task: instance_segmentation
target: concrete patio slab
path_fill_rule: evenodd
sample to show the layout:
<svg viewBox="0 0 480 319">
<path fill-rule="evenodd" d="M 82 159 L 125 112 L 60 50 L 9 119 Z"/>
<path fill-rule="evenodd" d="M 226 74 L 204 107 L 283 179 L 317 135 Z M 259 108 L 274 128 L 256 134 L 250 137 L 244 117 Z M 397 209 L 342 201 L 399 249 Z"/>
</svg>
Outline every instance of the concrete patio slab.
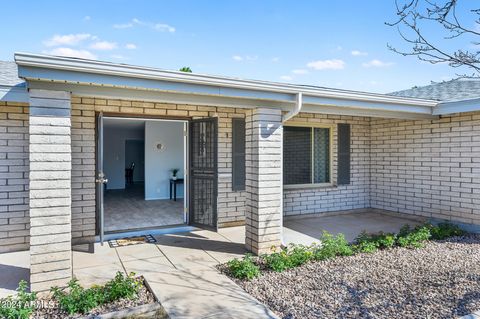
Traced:
<svg viewBox="0 0 480 319">
<path fill-rule="evenodd" d="M 104 284 L 108 281 L 114 278 L 115 274 L 119 272 L 125 273 L 125 269 L 120 261 L 107 265 L 95 266 L 91 267 L 81 268 L 74 268 L 73 275 L 78 279 L 80 284 L 85 287 L 90 287 L 96 285 Z"/>
<path fill-rule="evenodd" d="M 409 216 L 398 214 L 394 215 L 371 211 L 372 212 L 358 212 L 320 217 L 316 217 L 294 216 L 286 218 L 284 222 L 284 234 L 283 239 L 285 244 L 295 243 L 308 245 L 318 241 L 321 236 L 323 231 L 325 230 L 332 234 L 343 233 L 348 241 L 353 241 L 363 230 L 369 233 L 388 232 L 398 232 L 403 225 L 408 224 L 412 226 L 420 224 L 427 220 L 420 218 L 413 218 Z"/>
</svg>

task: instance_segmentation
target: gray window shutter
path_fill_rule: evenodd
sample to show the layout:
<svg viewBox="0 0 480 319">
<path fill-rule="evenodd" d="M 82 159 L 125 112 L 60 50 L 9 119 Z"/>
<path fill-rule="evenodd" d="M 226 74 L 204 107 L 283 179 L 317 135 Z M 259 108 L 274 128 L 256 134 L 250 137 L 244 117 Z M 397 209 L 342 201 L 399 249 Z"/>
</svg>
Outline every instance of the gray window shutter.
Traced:
<svg viewBox="0 0 480 319">
<path fill-rule="evenodd" d="M 245 190 L 246 169 L 245 164 L 245 119 L 241 118 L 233 118 L 232 121 L 232 190 L 236 191 L 240 191 Z"/>
<path fill-rule="evenodd" d="M 350 153 L 351 145 L 350 138 L 350 124 L 338 124 L 337 129 L 337 133 L 338 147 L 337 145 L 338 153 L 337 160 L 338 164 L 337 175 L 337 185 L 346 185 L 350 184 L 350 164 L 351 166 Z"/>
</svg>

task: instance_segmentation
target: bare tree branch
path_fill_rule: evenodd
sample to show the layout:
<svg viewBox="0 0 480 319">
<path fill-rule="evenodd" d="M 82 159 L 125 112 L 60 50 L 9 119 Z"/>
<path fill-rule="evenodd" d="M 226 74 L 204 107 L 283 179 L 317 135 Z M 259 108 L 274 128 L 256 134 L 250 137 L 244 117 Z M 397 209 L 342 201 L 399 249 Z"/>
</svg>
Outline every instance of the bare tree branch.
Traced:
<svg viewBox="0 0 480 319">
<path fill-rule="evenodd" d="M 465 25 L 459 18 L 457 14 L 457 7 L 460 0 L 444 0 L 440 1 L 428 0 L 395 0 L 395 4 L 397 19 L 392 22 L 386 22 L 387 26 L 397 27 L 398 32 L 403 41 L 412 46 L 410 50 L 404 51 L 398 49 L 390 44 L 386 44 L 388 48 L 393 51 L 404 56 L 415 56 L 422 61 L 434 64 L 445 63 L 455 68 L 466 67 L 474 72 L 473 76 L 480 77 L 480 47 L 474 52 L 461 48 L 454 51 L 441 48 L 448 40 L 468 38 L 467 42 L 473 49 L 480 44 L 480 8 L 470 9 L 467 12 L 476 17 L 473 22 L 467 22 L 472 28 L 465 27 Z M 426 22 L 436 24 L 440 29 L 443 35 L 443 42 L 431 38 L 423 32 L 423 28 Z"/>
</svg>

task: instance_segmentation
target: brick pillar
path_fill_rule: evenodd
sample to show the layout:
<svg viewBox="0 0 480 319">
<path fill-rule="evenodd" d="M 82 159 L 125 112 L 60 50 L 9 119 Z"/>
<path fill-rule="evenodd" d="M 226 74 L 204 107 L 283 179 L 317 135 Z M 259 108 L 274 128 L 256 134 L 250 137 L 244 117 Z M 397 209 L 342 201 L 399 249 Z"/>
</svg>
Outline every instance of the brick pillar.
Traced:
<svg viewBox="0 0 480 319">
<path fill-rule="evenodd" d="M 282 125 L 282 115 L 280 110 L 263 108 L 259 108 L 249 111 L 246 120 L 246 191 L 247 195 L 246 220 L 246 233 L 245 244 L 247 249 L 256 254 L 268 253 L 273 245 L 277 247 L 281 244 L 281 225 L 282 211 L 281 202 L 282 190 L 281 169 Z"/>
<path fill-rule="evenodd" d="M 71 240 L 71 132 L 70 109 L 70 93 L 66 92 L 30 89 L 29 148 L 30 171 L 29 182 L 30 242 L 30 258 L 31 262 L 30 273 L 31 290 L 39 292 L 47 291 L 53 286 L 63 286 L 71 279 L 72 273 Z"/>
</svg>

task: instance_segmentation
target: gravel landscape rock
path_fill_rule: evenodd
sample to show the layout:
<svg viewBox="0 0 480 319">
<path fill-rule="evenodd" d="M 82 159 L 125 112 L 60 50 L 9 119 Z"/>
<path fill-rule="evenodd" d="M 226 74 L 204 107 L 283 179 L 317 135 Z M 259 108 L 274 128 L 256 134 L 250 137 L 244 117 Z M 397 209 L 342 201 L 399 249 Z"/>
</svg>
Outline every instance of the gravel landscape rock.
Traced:
<svg viewBox="0 0 480 319">
<path fill-rule="evenodd" d="M 283 318 L 444 318 L 452 318 L 468 314 L 480 309 L 480 235 L 469 235 L 461 237 L 455 237 L 448 240 L 427 242 L 424 248 L 416 249 L 396 248 L 379 251 L 372 254 L 361 254 L 318 262 L 314 262 L 280 273 L 267 271 L 260 277 L 250 281 L 236 280 L 245 290 Z"/>
</svg>

